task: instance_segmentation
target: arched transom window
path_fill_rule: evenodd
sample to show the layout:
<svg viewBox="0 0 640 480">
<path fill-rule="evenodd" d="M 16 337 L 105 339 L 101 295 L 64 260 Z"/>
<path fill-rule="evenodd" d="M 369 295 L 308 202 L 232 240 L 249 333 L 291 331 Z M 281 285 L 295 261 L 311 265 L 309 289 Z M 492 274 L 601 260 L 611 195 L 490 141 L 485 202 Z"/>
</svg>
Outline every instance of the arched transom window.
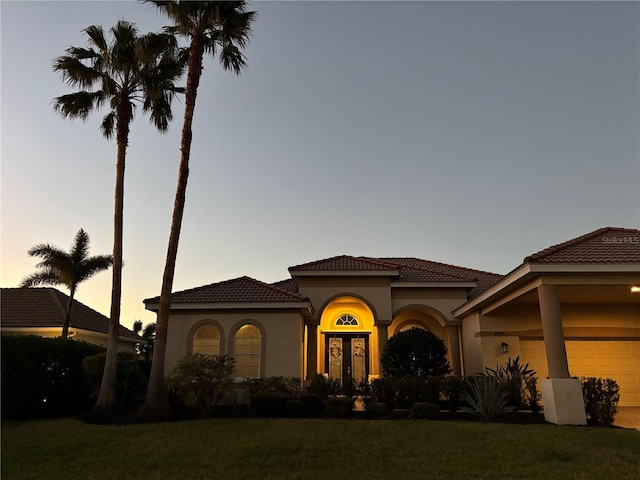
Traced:
<svg viewBox="0 0 640 480">
<path fill-rule="evenodd" d="M 336 326 L 355 326 L 359 325 L 358 320 L 352 315 L 348 314 L 344 314 L 339 317 L 336 321 Z"/>
<path fill-rule="evenodd" d="M 193 340 L 193 353 L 216 355 L 220 355 L 220 332 L 214 325 L 202 325 L 196 331 Z"/>
<path fill-rule="evenodd" d="M 253 325 L 247 324 L 239 329 L 235 336 L 234 343 L 235 377 L 250 378 L 256 378 L 260 376 L 261 336 L 259 329 Z"/>
</svg>

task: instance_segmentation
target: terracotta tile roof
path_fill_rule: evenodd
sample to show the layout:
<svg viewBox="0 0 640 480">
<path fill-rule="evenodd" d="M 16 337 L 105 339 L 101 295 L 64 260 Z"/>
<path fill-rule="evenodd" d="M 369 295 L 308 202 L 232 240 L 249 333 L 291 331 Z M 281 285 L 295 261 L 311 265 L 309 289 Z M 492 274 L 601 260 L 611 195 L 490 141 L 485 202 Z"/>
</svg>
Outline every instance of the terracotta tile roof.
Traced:
<svg viewBox="0 0 640 480">
<path fill-rule="evenodd" d="M 172 298 L 172 303 L 280 303 L 303 302 L 308 301 L 305 297 L 297 293 L 274 285 L 270 285 L 246 276 L 173 293 Z M 159 296 L 144 300 L 144 303 L 154 304 L 159 302 Z"/>
<path fill-rule="evenodd" d="M 306 271 L 312 270 L 319 271 L 393 271 L 399 269 L 396 264 L 385 262 L 379 259 L 364 257 L 356 257 L 343 255 L 290 267 L 289 272 Z"/>
<path fill-rule="evenodd" d="M 475 282 L 476 286 L 470 292 L 471 297 L 477 295 L 501 279 L 503 275 L 410 257 L 384 257 L 380 258 L 366 257 L 355 257 L 345 255 L 299 265 L 289 268 L 290 272 L 315 270 L 320 271 L 331 271 L 335 270 L 352 271 L 372 270 L 379 271 L 400 272 L 393 280 L 393 283 L 464 283 Z"/>
<path fill-rule="evenodd" d="M 470 298 L 479 294 L 501 279 L 504 275 L 437 262 L 410 257 L 405 257 L 401 258 L 380 258 L 386 262 L 394 263 L 402 267 L 399 281 L 412 282 L 468 282 L 473 281 L 477 284 L 469 293 Z"/>
<path fill-rule="evenodd" d="M 69 299 L 67 295 L 53 288 L 2 288 L 0 301 L 1 309 L 0 325 L 4 328 L 21 328 L 58 327 L 62 328 L 67 304 Z M 96 332 L 108 334 L 109 319 L 105 316 L 74 299 L 70 323 L 71 327 Z M 143 339 L 132 331 L 120 325 L 120 336 L 126 338 L 142 341 Z"/>
<path fill-rule="evenodd" d="M 287 279 L 272 283 L 271 285 L 291 293 L 298 293 L 298 289 L 296 284 L 294 280 L 292 278 L 288 278 L 290 279 Z"/>
<path fill-rule="evenodd" d="M 539 263 L 640 263 L 640 230 L 611 227 L 605 227 L 570 240 L 547 248 L 525 258 L 522 264 Z"/>
</svg>

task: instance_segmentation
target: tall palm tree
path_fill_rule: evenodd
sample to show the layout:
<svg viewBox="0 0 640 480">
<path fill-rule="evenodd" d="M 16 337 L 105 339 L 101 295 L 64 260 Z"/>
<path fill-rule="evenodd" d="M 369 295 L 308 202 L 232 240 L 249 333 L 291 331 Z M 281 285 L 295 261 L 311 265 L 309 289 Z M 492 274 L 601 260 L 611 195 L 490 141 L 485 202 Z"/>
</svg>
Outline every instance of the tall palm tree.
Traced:
<svg viewBox="0 0 640 480">
<path fill-rule="evenodd" d="M 102 26 L 88 26 L 84 31 L 88 37 L 89 48 L 72 47 L 65 50 L 67 54 L 54 59 L 53 68 L 69 86 L 79 88 L 76 92 L 54 98 L 54 109 L 64 117 L 86 120 L 90 114 L 107 104 L 109 109 L 101 124 L 101 131 L 107 139 L 115 138 L 117 149 L 114 215 L 113 273 L 108 348 L 101 388 L 96 407 L 109 408 L 115 401 L 115 373 L 119 335 L 121 294 L 125 158 L 131 124 L 137 104 L 141 104 L 143 112 L 149 113 L 150 120 L 160 132 L 166 132 L 172 119 L 171 102 L 175 94 L 184 91 L 174 84 L 182 74 L 182 66 L 174 57 L 176 42 L 174 36 L 166 34 L 148 34 L 140 36 L 137 29 L 131 22 L 119 21 L 110 31 L 111 37 L 108 41 Z"/>
<path fill-rule="evenodd" d="M 187 82 L 185 98 L 185 110 L 181 141 L 181 156 L 167 253 L 160 298 L 153 358 L 147 397 L 144 409 L 148 415 L 158 415 L 163 399 L 164 363 L 168 323 L 171 303 L 171 296 L 180 232 L 184 209 L 192 138 L 192 126 L 197 92 L 202 72 L 203 58 L 205 53 L 218 58 L 223 68 L 239 74 L 246 65 L 245 58 L 241 50 L 245 47 L 251 34 L 251 24 L 255 17 L 255 12 L 246 12 L 246 1 L 167 1 L 143 0 L 153 4 L 173 22 L 173 26 L 165 28 L 167 32 L 185 37 L 189 40 L 187 66 Z"/>
<path fill-rule="evenodd" d="M 75 236 L 69 253 L 51 244 L 39 244 L 29 250 L 28 254 L 33 257 L 37 257 L 43 260 L 35 266 L 40 270 L 22 279 L 21 287 L 31 287 L 39 285 L 65 285 L 69 290 L 70 294 L 65 313 L 61 336 L 67 339 L 69 328 L 74 296 L 79 284 L 98 273 L 107 269 L 112 265 L 113 260 L 111 255 L 89 256 L 89 235 L 81 228 Z"/>
</svg>

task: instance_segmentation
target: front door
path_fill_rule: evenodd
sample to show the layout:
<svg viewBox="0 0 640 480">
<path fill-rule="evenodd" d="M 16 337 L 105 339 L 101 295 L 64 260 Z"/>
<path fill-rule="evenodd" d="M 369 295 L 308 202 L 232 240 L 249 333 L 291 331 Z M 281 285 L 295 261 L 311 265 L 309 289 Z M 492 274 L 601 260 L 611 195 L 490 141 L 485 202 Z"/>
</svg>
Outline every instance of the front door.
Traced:
<svg viewBox="0 0 640 480">
<path fill-rule="evenodd" d="M 326 334 L 326 353 L 325 364 L 327 367 L 329 378 L 338 381 L 342 384 L 347 379 L 352 379 L 357 383 L 367 379 L 369 358 L 368 347 L 368 335 L 358 334 Z"/>
</svg>

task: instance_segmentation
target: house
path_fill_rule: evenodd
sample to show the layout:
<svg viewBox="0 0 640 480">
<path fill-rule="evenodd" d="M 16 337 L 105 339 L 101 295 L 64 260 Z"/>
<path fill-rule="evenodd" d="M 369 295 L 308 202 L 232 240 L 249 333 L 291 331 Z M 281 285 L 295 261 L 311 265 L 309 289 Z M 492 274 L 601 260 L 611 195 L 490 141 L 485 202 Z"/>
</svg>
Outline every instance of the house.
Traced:
<svg viewBox="0 0 640 480">
<path fill-rule="evenodd" d="M 1 309 L 0 328 L 2 335 L 35 335 L 45 337 L 60 337 L 69 297 L 63 293 L 53 288 L 2 288 L 0 300 Z M 69 338 L 80 340 L 107 347 L 108 339 L 109 318 L 108 318 L 74 299 L 71 314 Z M 137 343 L 145 342 L 143 338 L 127 328 L 120 326 L 119 351 L 134 351 Z"/>
<path fill-rule="evenodd" d="M 603 228 L 526 257 L 521 265 L 505 276 L 416 258 L 383 258 L 340 256 L 289 267 L 290 278 L 270 285 L 247 276 L 173 293 L 165 362 L 167 375 L 186 353 L 228 354 L 235 358 L 237 377 L 292 376 L 306 378 L 320 372 L 340 381 L 347 377 L 370 379 L 382 375 L 379 359 L 387 339 L 406 328 L 425 328 L 444 340 L 454 375 L 468 375 L 484 371 L 518 355 L 539 373 L 547 419 L 556 423 L 585 423 L 580 384 L 575 376 L 604 376 L 616 379 L 621 388 L 621 405 L 640 406 L 640 291 L 640 230 Z M 157 311 L 159 296 L 144 301 L 148 310 Z"/>
</svg>

